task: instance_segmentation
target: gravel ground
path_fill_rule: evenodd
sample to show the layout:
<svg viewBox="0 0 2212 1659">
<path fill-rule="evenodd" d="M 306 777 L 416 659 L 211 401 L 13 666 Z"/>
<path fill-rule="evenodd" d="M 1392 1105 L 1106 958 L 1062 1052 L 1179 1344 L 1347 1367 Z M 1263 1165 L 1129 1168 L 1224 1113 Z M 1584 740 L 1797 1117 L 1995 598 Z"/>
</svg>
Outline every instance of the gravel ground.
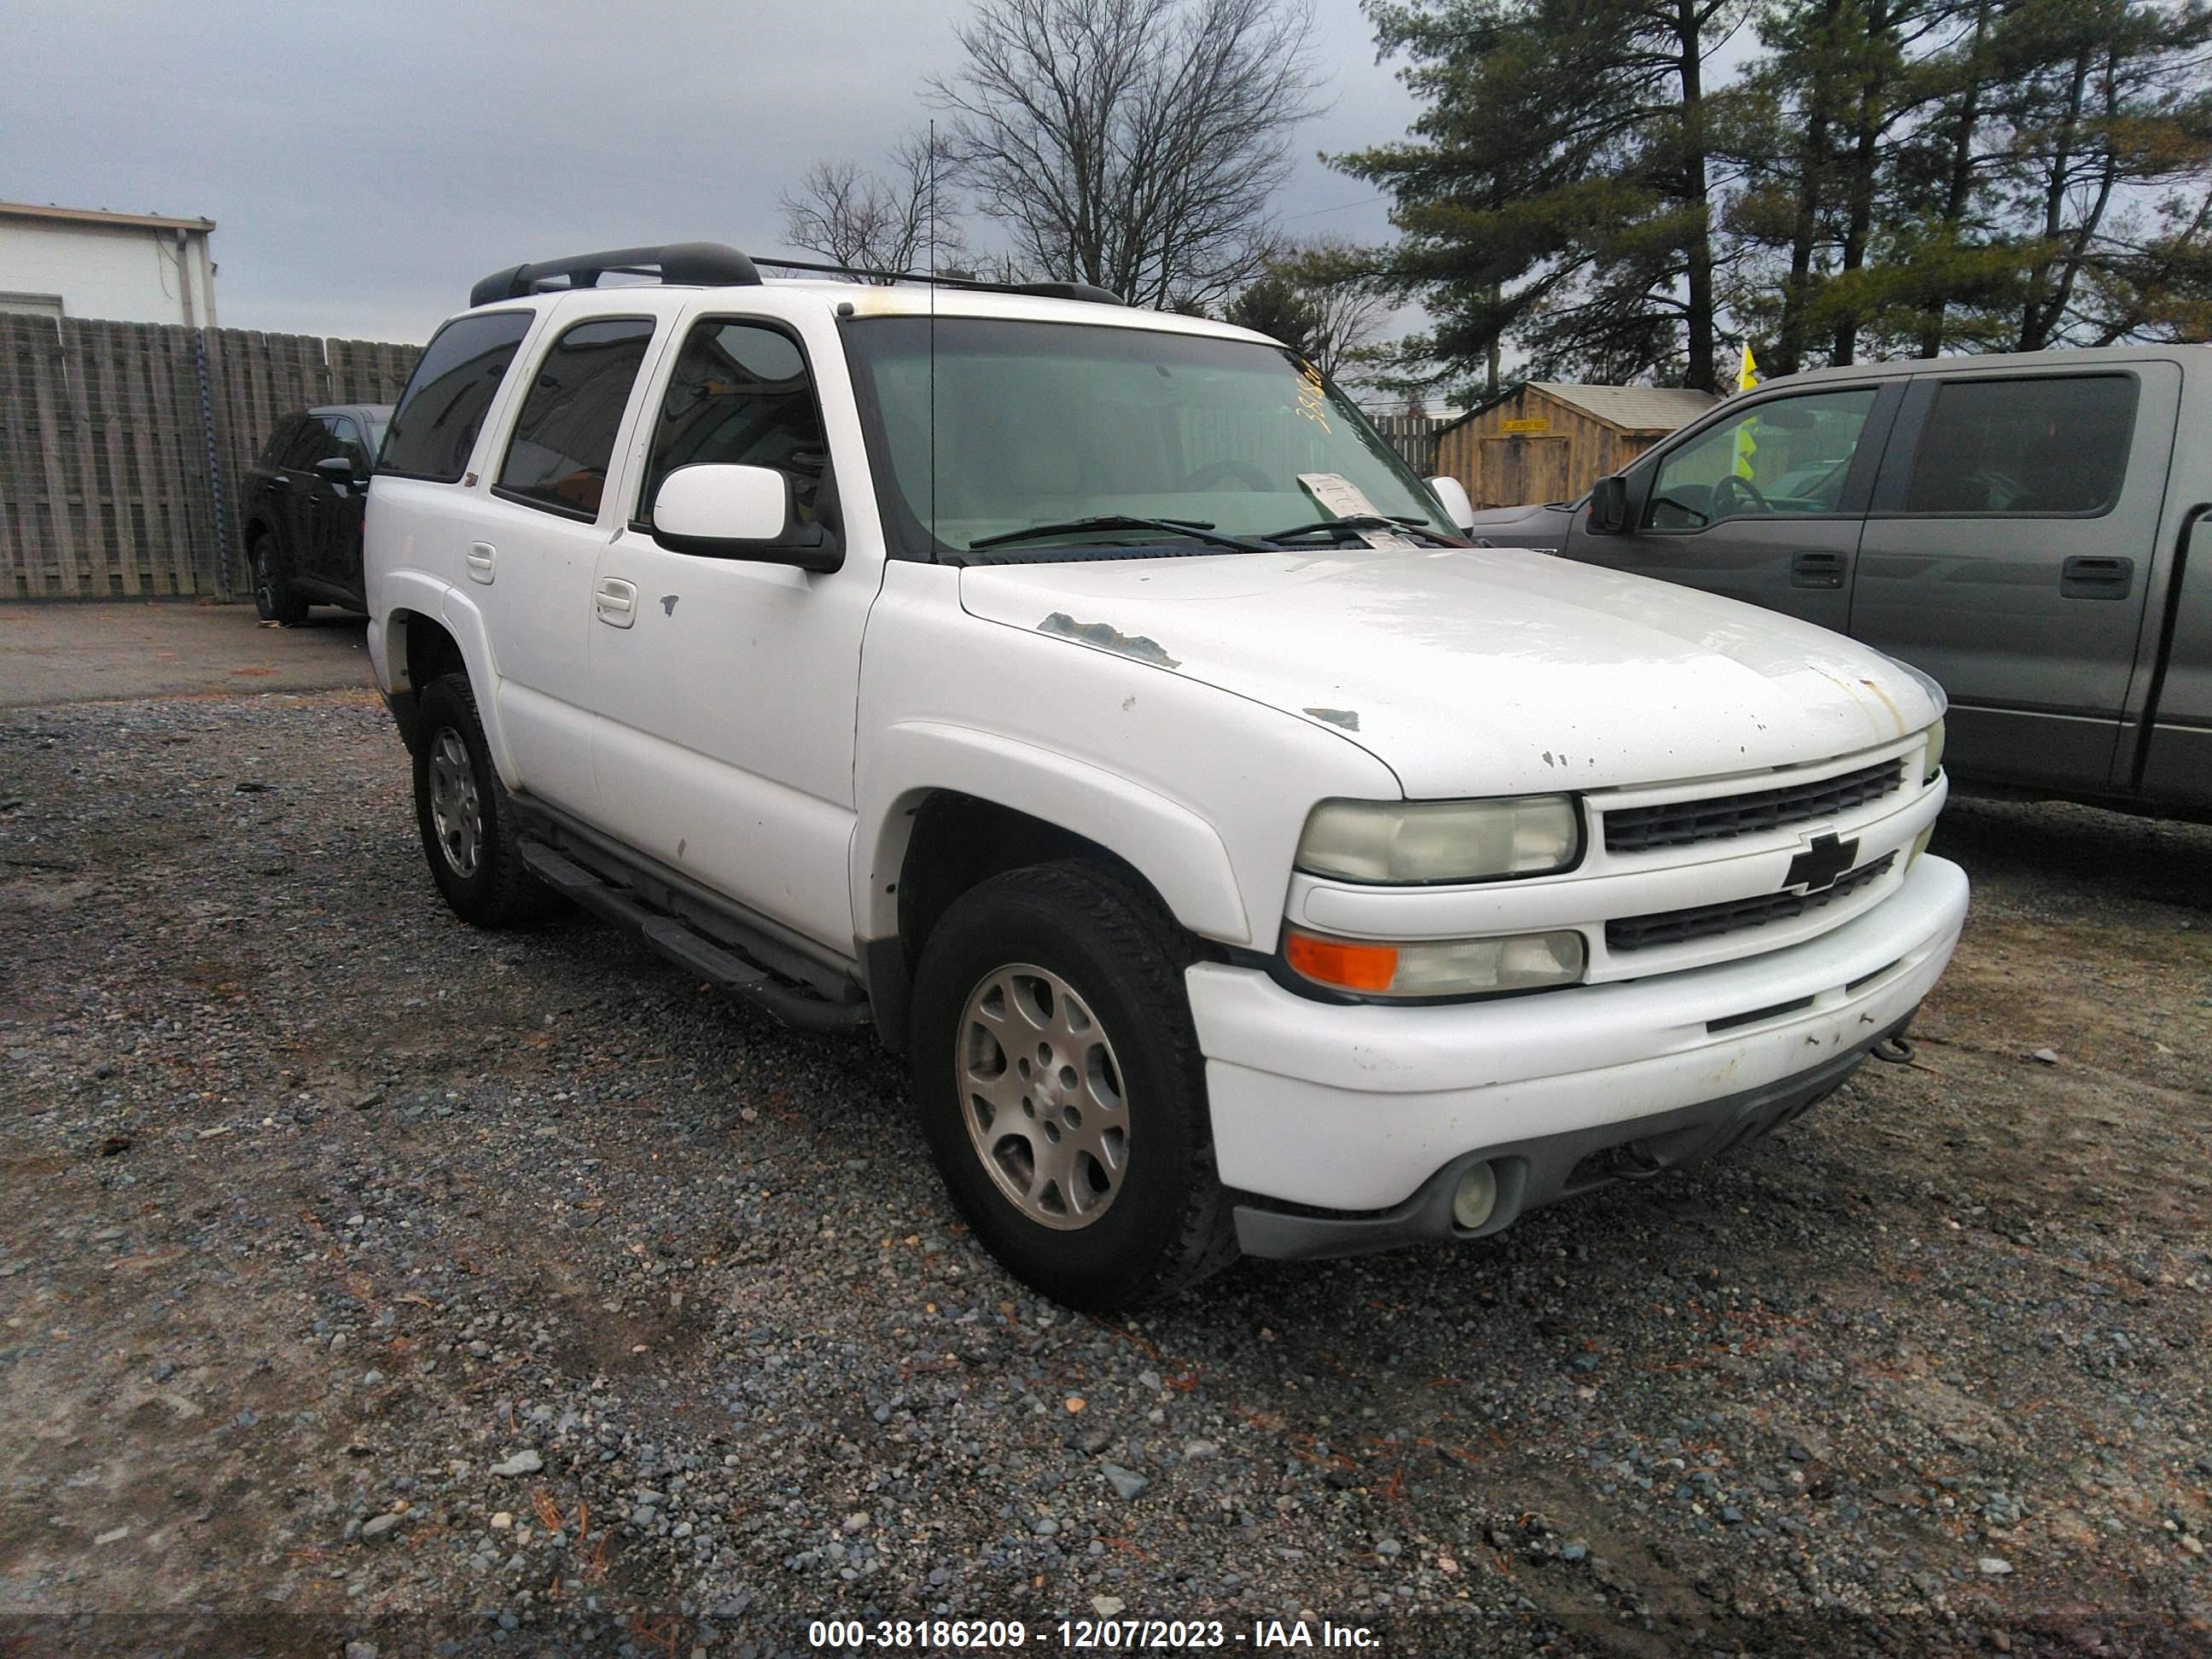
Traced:
<svg viewBox="0 0 2212 1659">
<path fill-rule="evenodd" d="M 415 844 L 401 746 L 371 696 L 351 692 L 15 709 L 0 725 L 0 1652 L 763 1654 L 806 1650 L 809 1616 L 1021 1618 L 1049 1652 L 1061 1617 L 1221 1618 L 1231 1649 L 1298 1615 L 1370 1627 L 1395 1652 L 2212 1651 L 2207 1312 L 2212 1063 L 2212 832 L 2058 807 L 1957 805 L 1938 838 L 1978 882 L 1967 942 L 1922 1020 L 1917 1063 L 1875 1066 L 1788 1133 L 1704 1170 L 1552 1209 L 1482 1244 L 1309 1267 L 1247 1264 L 1178 1304 L 1116 1327 L 1029 1297 L 952 1224 L 890 1060 L 871 1044 L 781 1031 L 581 918 L 499 937 L 469 932 L 437 902 Z"/>
</svg>

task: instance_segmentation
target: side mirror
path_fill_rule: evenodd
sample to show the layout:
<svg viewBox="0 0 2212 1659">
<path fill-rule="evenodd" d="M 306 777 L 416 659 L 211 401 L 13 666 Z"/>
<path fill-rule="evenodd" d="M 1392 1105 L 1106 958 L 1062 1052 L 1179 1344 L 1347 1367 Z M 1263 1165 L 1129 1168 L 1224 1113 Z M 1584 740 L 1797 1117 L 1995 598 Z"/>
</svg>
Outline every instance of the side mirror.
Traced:
<svg viewBox="0 0 2212 1659">
<path fill-rule="evenodd" d="M 1625 479 L 1616 474 L 1599 479 L 1591 490 L 1585 527 L 1592 534 L 1623 534 L 1628 527 L 1628 495 Z"/>
<path fill-rule="evenodd" d="M 327 482 L 351 484 L 365 483 L 367 477 L 352 457 L 341 454 L 324 457 L 315 462 L 313 470 Z"/>
<path fill-rule="evenodd" d="M 663 480 L 653 501 L 653 536 L 666 549 L 690 555 L 781 563 L 818 573 L 834 572 L 842 565 L 842 547 L 822 526 L 798 520 L 790 477 L 776 469 L 748 465 L 700 463 L 677 468 Z"/>
<path fill-rule="evenodd" d="M 1466 488 L 1456 477 L 1436 477 L 1427 480 L 1428 485 L 1446 510 L 1448 521 L 1451 527 L 1464 532 L 1471 526 L 1474 510 Z"/>
</svg>

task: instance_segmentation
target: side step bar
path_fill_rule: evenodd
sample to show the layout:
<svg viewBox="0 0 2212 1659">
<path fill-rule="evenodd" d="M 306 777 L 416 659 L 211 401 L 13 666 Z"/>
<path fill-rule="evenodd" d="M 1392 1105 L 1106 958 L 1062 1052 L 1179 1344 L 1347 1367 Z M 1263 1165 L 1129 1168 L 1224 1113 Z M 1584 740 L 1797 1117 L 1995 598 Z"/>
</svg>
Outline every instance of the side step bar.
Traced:
<svg viewBox="0 0 2212 1659">
<path fill-rule="evenodd" d="M 859 1030 L 871 1023 L 871 1008 L 865 1000 L 838 1003 L 785 983 L 675 917 L 653 908 L 537 840 L 525 837 L 518 844 L 524 864 L 547 885 L 587 909 L 636 933 L 653 949 L 701 978 L 722 988 L 792 1026 L 811 1030 Z"/>
</svg>

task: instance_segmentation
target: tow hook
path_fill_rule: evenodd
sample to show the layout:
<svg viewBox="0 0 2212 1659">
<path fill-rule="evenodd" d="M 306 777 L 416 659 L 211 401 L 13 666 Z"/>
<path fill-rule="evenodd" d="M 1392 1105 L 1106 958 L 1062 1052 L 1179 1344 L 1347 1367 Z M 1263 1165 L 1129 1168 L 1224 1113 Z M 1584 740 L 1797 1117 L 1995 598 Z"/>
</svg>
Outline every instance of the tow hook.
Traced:
<svg viewBox="0 0 2212 1659">
<path fill-rule="evenodd" d="M 1869 1050 L 1870 1056 L 1878 1060 L 1898 1065 L 1911 1065 L 1915 1059 L 1916 1050 L 1911 1041 L 1902 1034 L 1892 1034 L 1879 1040 Z"/>
</svg>

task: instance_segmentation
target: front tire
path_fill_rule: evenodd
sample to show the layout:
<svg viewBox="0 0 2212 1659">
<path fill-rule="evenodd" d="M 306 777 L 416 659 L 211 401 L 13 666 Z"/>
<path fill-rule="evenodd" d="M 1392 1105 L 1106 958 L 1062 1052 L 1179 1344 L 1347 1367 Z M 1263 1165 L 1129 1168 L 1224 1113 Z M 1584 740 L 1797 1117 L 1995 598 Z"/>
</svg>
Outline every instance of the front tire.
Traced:
<svg viewBox="0 0 2212 1659">
<path fill-rule="evenodd" d="M 434 879 L 454 914 L 477 927 L 497 927 L 534 918 L 548 908 L 551 893 L 522 864 L 513 805 L 493 766 L 469 680 L 455 672 L 434 680 L 421 694 L 413 752 L 414 787 L 420 835 Z"/>
<path fill-rule="evenodd" d="M 287 627 L 301 626 L 307 619 L 309 603 L 295 595 L 289 580 L 289 565 L 274 537 L 264 531 L 253 537 L 249 547 L 257 613 L 261 621 L 273 621 Z"/>
<path fill-rule="evenodd" d="M 1068 862 L 1018 870 L 987 880 L 956 903 L 932 933 L 916 975 L 911 1052 L 923 1127 L 941 1173 L 975 1235 L 1015 1276 L 1071 1307 L 1100 1311 L 1162 1300 L 1222 1267 L 1236 1255 L 1228 1205 L 1214 1170 L 1202 1068 L 1182 976 L 1193 956 L 1187 939 L 1148 892 L 1132 881 L 1088 864 Z"/>
</svg>

